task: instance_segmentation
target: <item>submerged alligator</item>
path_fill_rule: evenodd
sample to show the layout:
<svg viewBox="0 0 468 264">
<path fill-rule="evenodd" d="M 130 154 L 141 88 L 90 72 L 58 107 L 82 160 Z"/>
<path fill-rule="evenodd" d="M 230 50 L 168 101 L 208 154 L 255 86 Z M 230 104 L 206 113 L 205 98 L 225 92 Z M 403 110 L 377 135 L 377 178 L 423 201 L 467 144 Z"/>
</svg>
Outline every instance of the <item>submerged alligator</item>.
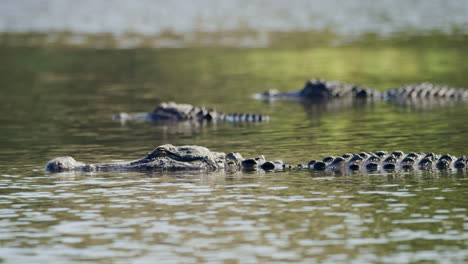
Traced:
<svg viewBox="0 0 468 264">
<path fill-rule="evenodd" d="M 168 171 L 191 170 L 218 171 L 218 170 L 237 171 L 243 169 L 247 170 L 252 169 L 256 169 L 260 166 L 265 166 L 265 158 L 262 156 L 252 159 L 245 159 L 238 153 L 231 153 L 213 152 L 204 147 L 198 146 L 175 146 L 168 144 L 157 147 L 141 159 L 125 162 L 102 163 L 90 164 L 79 162 L 71 157 L 61 157 L 53 159 L 46 164 L 45 169 L 51 172 L 74 171 L 134 171 L 157 170 Z M 283 165 L 278 163 L 278 167 Z"/>
<path fill-rule="evenodd" d="M 148 113 L 133 115 L 125 113 L 115 114 L 114 119 L 123 121 L 132 119 L 147 120 L 155 122 L 191 121 L 217 121 L 240 122 L 263 122 L 269 120 L 269 116 L 263 115 L 244 113 L 225 114 L 212 109 L 208 109 L 204 107 L 189 105 L 191 104 L 179 104 L 172 102 L 163 102 L 156 107 L 152 112 Z"/>
<path fill-rule="evenodd" d="M 192 170 L 215 171 L 265 170 L 265 171 L 286 169 L 293 168 L 279 160 L 275 161 L 267 161 L 263 155 L 256 158 L 245 159 L 238 153 L 231 153 L 213 152 L 202 146 L 175 146 L 168 144 L 158 147 L 141 159 L 125 162 L 87 164 L 77 161 L 71 157 L 61 157 L 50 160 L 44 168 L 50 172 L 77 171 L 166 171 Z M 305 165 L 298 164 L 296 168 L 308 169 L 318 171 L 357 171 L 362 172 L 385 171 L 430 170 L 447 170 L 451 169 L 466 170 L 468 165 L 468 160 L 465 156 L 457 157 L 448 154 L 442 155 L 431 153 L 427 154 L 421 153 L 413 153 L 405 154 L 400 151 L 390 152 L 378 151 L 376 152 L 363 152 L 356 154 L 346 154 L 336 157 L 331 156 L 320 160 L 311 160 Z"/>
<path fill-rule="evenodd" d="M 315 79 L 307 81 L 304 87 L 300 90 L 285 92 L 280 92 L 274 89 L 271 89 L 259 94 L 253 96 L 258 99 L 269 100 L 287 99 L 308 102 L 312 101 L 319 102 L 326 102 L 334 99 L 353 98 L 359 100 L 384 100 L 405 105 L 419 105 L 424 107 L 436 105 L 440 105 L 468 100 L 468 90 L 461 88 L 455 88 L 429 83 L 413 84 L 400 87 L 384 92 L 380 92 L 374 89 L 345 83 L 336 81 L 327 81 Z"/>
</svg>

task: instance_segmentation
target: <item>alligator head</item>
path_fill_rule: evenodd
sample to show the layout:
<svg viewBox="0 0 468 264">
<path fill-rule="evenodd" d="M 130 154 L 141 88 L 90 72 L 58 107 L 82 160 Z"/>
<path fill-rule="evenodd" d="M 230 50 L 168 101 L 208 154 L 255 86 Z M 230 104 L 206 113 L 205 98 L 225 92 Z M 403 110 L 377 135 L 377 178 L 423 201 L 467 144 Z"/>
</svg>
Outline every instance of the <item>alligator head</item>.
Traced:
<svg viewBox="0 0 468 264">
<path fill-rule="evenodd" d="M 204 147 L 198 146 L 175 146 L 167 144 L 158 147 L 141 159 L 125 162 L 98 163 L 94 164 L 87 164 L 77 161 L 71 157 L 59 157 L 51 160 L 46 164 L 45 169 L 50 172 L 77 171 L 115 171 L 138 170 L 168 170 L 172 171 L 179 170 L 201 170 L 212 171 L 225 169 L 226 165 L 226 154 L 219 152 L 213 152 Z M 239 169 L 242 158 L 239 153 L 228 153 L 229 161 L 230 168 Z"/>
<path fill-rule="evenodd" d="M 81 162 L 76 161 L 73 157 L 67 156 L 63 157 L 61 157 L 55 158 L 51 160 L 46 164 L 45 168 L 47 171 L 54 172 L 72 171 L 75 170 L 84 169 L 86 166 L 86 164 Z"/>
</svg>

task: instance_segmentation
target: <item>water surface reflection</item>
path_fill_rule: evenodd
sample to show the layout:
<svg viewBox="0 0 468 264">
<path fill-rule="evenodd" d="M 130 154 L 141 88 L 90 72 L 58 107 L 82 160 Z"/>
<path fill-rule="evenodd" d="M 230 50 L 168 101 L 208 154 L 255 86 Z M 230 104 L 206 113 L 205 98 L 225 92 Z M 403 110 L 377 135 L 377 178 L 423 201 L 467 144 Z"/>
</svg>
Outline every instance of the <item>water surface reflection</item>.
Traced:
<svg viewBox="0 0 468 264">
<path fill-rule="evenodd" d="M 43 177 L 35 173 L 28 176 L 0 175 L 1 189 L 9 191 L 0 195 L 2 258 L 8 262 L 21 261 L 27 256 L 30 261 L 74 262 L 87 261 L 94 262 L 129 261 L 145 263 L 157 260 L 162 263 L 171 263 L 175 260 L 190 263 L 218 263 L 222 262 L 255 263 L 264 262 L 273 263 L 296 262 L 344 263 L 357 262 L 407 263 L 411 261 L 460 262 L 468 258 L 466 224 L 466 197 L 458 195 L 466 186 L 465 174 L 452 173 L 445 174 L 428 172 L 379 175 L 357 175 L 350 177 L 315 175 L 302 171 L 293 171 L 284 173 L 151 175 L 145 174 L 94 174 L 66 173 Z"/>
</svg>

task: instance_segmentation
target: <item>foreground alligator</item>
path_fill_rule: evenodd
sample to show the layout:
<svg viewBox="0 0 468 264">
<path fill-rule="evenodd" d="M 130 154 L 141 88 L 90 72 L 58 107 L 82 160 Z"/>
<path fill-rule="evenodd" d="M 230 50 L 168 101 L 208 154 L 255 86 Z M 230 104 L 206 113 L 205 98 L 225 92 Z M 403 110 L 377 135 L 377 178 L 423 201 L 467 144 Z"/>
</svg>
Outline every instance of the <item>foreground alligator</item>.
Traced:
<svg viewBox="0 0 468 264">
<path fill-rule="evenodd" d="M 61 157 L 53 159 L 46 164 L 46 170 L 51 172 L 72 171 L 123 171 L 158 170 L 167 171 L 190 170 L 219 171 L 217 170 L 237 171 L 243 169 L 247 170 L 258 168 L 266 163 L 265 158 L 261 156 L 254 159 L 245 159 L 238 153 L 231 153 L 227 154 L 219 152 L 213 152 L 204 147 L 196 146 L 175 146 L 167 144 L 158 147 L 141 159 L 125 162 L 87 164 L 77 161 L 71 157 Z M 283 165 L 277 162 L 278 167 Z"/>
<path fill-rule="evenodd" d="M 271 89 L 257 95 L 253 96 L 258 99 L 268 100 L 287 99 L 298 100 L 306 102 L 312 101 L 319 102 L 325 102 L 337 98 L 354 98 L 358 100 L 385 100 L 405 105 L 411 105 L 423 107 L 429 107 L 459 102 L 468 100 L 468 90 L 427 83 L 416 84 L 408 85 L 393 89 L 386 92 L 382 92 L 369 88 L 354 85 L 336 81 L 308 80 L 303 89 L 289 92 L 281 92 Z"/>
<path fill-rule="evenodd" d="M 284 164 L 280 161 L 268 161 L 262 156 L 245 160 L 239 153 L 231 153 L 213 152 L 204 147 L 196 146 L 175 146 L 167 144 L 158 147 L 141 159 L 125 162 L 87 164 L 76 160 L 71 157 L 61 157 L 53 159 L 46 164 L 45 169 L 51 172 L 74 171 L 145 171 L 149 170 L 164 171 L 192 170 L 215 171 L 224 170 L 228 171 L 251 170 L 275 170 L 292 168 L 292 166 Z M 468 160 L 465 156 L 457 158 L 451 155 L 440 155 L 432 153 L 427 154 L 421 153 L 410 153 L 406 155 L 400 151 L 389 153 L 382 151 L 372 153 L 363 152 L 356 154 L 344 154 L 338 157 L 327 157 L 320 161 L 314 160 L 309 161 L 307 165 L 297 165 L 298 168 L 302 168 L 319 171 L 358 171 L 362 172 L 383 171 L 419 170 L 446 170 L 450 169 L 467 170 Z"/>
<path fill-rule="evenodd" d="M 114 119 L 123 121 L 133 119 L 148 120 L 156 122 L 186 121 L 214 121 L 243 122 L 257 122 L 268 121 L 270 117 L 263 115 L 251 114 L 245 113 L 225 114 L 214 110 L 188 104 L 179 104 L 172 102 L 159 104 L 152 112 L 135 115 L 124 113 L 115 114 Z"/>
</svg>

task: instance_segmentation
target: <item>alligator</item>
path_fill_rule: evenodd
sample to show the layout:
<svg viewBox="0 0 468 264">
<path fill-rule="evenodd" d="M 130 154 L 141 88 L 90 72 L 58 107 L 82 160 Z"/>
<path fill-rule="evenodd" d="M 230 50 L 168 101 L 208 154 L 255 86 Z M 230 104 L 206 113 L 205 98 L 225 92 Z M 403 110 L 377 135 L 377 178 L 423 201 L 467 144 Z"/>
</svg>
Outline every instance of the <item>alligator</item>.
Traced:
<svg viewBox="0 0 468 264">
<path fill-rule="evenodd" d="M 263 122 L 269 120 L 269 116 L 263 115 L 244 113 L 225 114 L 212 109 L 204 108 L 206 107 L 195 106 L 188 104 L 180 104 L 172 102 L 162 102 L 152 112 L 148 113 L 132 115 L 125 113 L 119 113 L 114 116 L 114 120 L 120 120 L 122 121 L 136 119 L 143 120 L 147 120 L 155 122 L 164 122 L 187 121 L 217 121 L 240 122 Z"/>
<path fill-rule="evenodd" d="M 328 81 L 317 79 L 306 81 L 305 87 L 300 90 L 287 92 L 280 92 L 274 89 L 271 89 L 259 94 L 254 95 L 254 98 L 266 100 L 273 100 L 284 99 L 297 100 L 309 103 L 311 101 L 316 103 L 327 102 L 337 98 L 351 98 L 362 101 L 366 100 L 384 100 L 404 105 L 411 105 L 425 107 L 429 107 L 464 101 L 468 100 L 468 90 L 461 88 L 455 88 L 429 83 L 413 84 L 407 85 L 384 92 L 381 92 L 374 89 L 336 81 Z"/>
<path fill-rule="evenodd" d="M 229 171 L 248 170 L 252 170 L 257 169 L 266 163 L 265 159 L 262 155 L 256 158 L 245 159 L 238 153 L 231 153 L 213 152 L 205 147 L 197 146 L 174 146 L 170 144 L 166 144 L 156 148 L 141 159 L 125 162 L 119 162 L 88 164 L 77 161 L 72 157 L 68 156 L 64 157 L 59 157 L 51 160 L 46 164 L 45 169 L 51 172 L 76 171 L 138 171 L 153 170 L 168 171 L 191 170 L 214 171 L 225 170 Z M 284 165 L 279 161 L 273 163 L 278 168 Z"/>
<path fill-rule="evenodd" d="M 288 169 L 294 167 L 279 160 L 269 162 L 263 155 L 256 158 L 244 159 L 240 153 L 231 153 L 213 152 L 202 146 L 175 146 L 167 144 L 159 146 L 142 158 L 133 161 L 121 162 L 88 164 L 80 162 L 69 156 L 52 159 L 45 166 L 46 171 L 53 172 L 76 171 L 169 171 L 191 170 L 212 171 L 249 171 L 262 170 L 266 171 Z M 431 153 L 413 153 L 405 154 L 399 150 L 390 153 L 383 151 L 376 152 L 363 152 L 355 154 L 349 153 L 336 157 L 330 156 L 320 160 L 312 160 L 305 164 L 300 164 L 293 168 L 306 169 L 317 171 L 364 172 L 385 171 L 430 170 L 447 170 L 451 169 L 466 170 L 468 163 L 466 156 L 458 157 L 447 154 L 442 155 Z"/>
</svg>

